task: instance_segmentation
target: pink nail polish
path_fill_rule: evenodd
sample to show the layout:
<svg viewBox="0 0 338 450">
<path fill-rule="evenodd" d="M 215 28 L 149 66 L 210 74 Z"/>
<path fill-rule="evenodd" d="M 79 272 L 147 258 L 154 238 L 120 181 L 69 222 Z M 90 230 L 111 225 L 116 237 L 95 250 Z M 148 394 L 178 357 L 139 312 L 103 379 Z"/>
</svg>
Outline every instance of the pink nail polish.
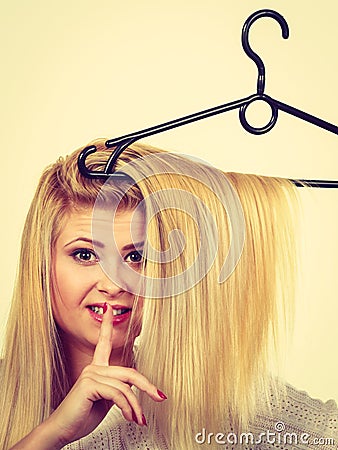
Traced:
<svg viewBox="0 0 338 450">
<path fill-rule="evenodd" d="M 105 314 L 106 310 L 107 312 L 108 306 L 106 302 L 105 302 L 103 306 L 103 314 Z"/>
<path fill-rule="evenodd" d="M 147 423 L 145 416 L 142 414 L 142 421 L 144 426 L 148 426 Z"/>
<path fill-rule="evenodd" d="M 157 393 L 159 397 L 165 400 L 167 399 L 167 397 L 164 393 L 159 390 L 157 390 Z"/>
</svg>

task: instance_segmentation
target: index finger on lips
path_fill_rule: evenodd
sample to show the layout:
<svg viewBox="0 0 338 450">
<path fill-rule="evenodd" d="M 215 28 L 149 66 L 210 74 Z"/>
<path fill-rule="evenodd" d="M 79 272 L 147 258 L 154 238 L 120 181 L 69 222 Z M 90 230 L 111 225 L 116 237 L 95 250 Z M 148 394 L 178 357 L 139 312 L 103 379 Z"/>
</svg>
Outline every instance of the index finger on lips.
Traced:
<svg viewBox="0 0 338 450">
<path fill-rule="evenodd" d="M 110 305 L 105 303 L 106 310 L 103 314 L 99 337 L 98 342 L 95 349 L 92 363 L 95 365 L 104 366 L 109 366 L 109 360 L 112 349 L 113 335 L 113 311 Z"/>
</svg>

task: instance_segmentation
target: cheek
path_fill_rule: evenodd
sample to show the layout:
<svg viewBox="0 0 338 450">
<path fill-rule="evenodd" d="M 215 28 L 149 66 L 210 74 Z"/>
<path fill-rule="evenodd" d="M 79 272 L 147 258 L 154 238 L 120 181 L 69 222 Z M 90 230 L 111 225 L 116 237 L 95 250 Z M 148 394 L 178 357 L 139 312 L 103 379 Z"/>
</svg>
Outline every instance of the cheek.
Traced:
<svg viewBox="0 0 338 450">
<path fill-rule="evenodd" d="M 60 264 L 55 266 L 55 272 L 53 278 L 53 299 L 54 307 L 58 309 L 63 307 L 67 309 L 77 305 L 86 297 L 87 293 L 91 290 L 93 283 L 87 271 L 76 269 L 70 270 L 66 267 Z"/>
</svg>

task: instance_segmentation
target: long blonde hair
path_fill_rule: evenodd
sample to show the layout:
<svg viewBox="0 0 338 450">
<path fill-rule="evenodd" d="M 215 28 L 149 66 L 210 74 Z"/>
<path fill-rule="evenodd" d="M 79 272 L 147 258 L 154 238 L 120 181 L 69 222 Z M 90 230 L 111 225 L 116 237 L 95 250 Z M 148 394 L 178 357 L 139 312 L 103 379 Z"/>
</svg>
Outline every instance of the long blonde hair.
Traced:
<svg viewBox="0 0 338 450">
<path fill-rule="evenodd" d="M 168 395 L 168 400 L 159 405 L 140 394 L 150 433 L 160 430 L 170 448 L 186 450 L 194 448 L 194 435 L 204 427 L 213 432 L 221 431 L 225 426 L 238 427 L 245 425 L 260 407 L 259 397 L 266 395 L 270 386 L 268 360 L 271 343 L 277 341 L 279 325 L 285 321 L 287 306 L 293 302 L 296 266 L 294 220 L 297 201 L 294 186 L 285 179 L 221 172 L 213 168 L 176 155 L 164 156 L 168 154 L 144 145 L 134 144 L 119 157 L 117 168 L 127 172 L 136 180 L 136 185 L 125 195 L 124 188 L 110 183 L 110 189 L 122 193 L 126 208 L 134 208 L 145 198 L 147 222 L 147 244 L 145 248 L 145 292 L 142 328 L 136 360 L 137 369 Z M 2 371 L 0 435 L 0 448 L 7 448 L 29 432 L 49 415 L 67 393 L 69 386 L 61 345 L 52 314 L 50 276 L 51 249 L 61 229 L 66 212 L 79 206 L 93 206 L 104 182 L 82 178 L 76 166 L 78 151 L 47 168 L 41 179 L 24 227 L 19 269 L 9 320 Z M 89 163 L 93 169 L 101 169 L 110 152 L 101 140 L 95 142 L 98 151 L 90 156 Z M 236 250 L 230 261 L 232 268 L 225 278 L 220 277 L 233 241 Z M 243 235 L 236 231 L 236 224 L 244 224 L 245 240 L 240 242 Z M 222 190 L 226 185 L 226 195 L 222 201 Z"/>
<path fill-rule="evenodd" d="M 138 370 L 167 392 L 168 400 L 162 404 L 156 404 L 143 393 L 139 393 L 152 433 L 159 429 L 169 448 L 182 450 L 202 447 L 195 442 L 195 435 L 204 428 L 213 433 L 245 429 L 258 412 L 268 412 L 271 390 L 277 387 L 271 374 L 271 359 L 277 350 L 280 338 L 291 323 L 296 281 L 297 255 L 296 249 L 298 200 L 295 186 L 290 181 L 278 178 L 222 172 L 206 165 L 173 155 L 159 155 L 151 158 L 147 169 L 147 157 L 127 172 L 136 178 L 141 170 L 143 176 L 139 186 L 144 197 L 148 201 L 147 220 L 150 249 L 145 248 L 147 282 L 143 313 L 142 329 L 136 361 Z M 154 249 L 170 255 L 164 259 L 153 257 Z M 224 277 L 225 260 L 229 266 Z"/>
</svg>

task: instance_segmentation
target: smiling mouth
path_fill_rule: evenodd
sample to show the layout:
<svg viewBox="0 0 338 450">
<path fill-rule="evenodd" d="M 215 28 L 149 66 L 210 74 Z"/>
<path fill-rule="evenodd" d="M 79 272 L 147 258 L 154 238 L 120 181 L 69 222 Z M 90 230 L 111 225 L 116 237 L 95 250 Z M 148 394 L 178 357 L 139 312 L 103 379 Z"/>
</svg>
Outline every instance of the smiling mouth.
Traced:
<svg viewBox="0 0 338 450">
<path fill-rule="evenodd" d="M 113 309 L 113 316 L 120 316 L 129 312 L 130 310 L 131 312 L 131 308 L 123 308 L 119 309 Z M 103 307 L 91 305 L 87 307 L 95 313 L 99 315 L 103 315 Z"/>
</svg>

